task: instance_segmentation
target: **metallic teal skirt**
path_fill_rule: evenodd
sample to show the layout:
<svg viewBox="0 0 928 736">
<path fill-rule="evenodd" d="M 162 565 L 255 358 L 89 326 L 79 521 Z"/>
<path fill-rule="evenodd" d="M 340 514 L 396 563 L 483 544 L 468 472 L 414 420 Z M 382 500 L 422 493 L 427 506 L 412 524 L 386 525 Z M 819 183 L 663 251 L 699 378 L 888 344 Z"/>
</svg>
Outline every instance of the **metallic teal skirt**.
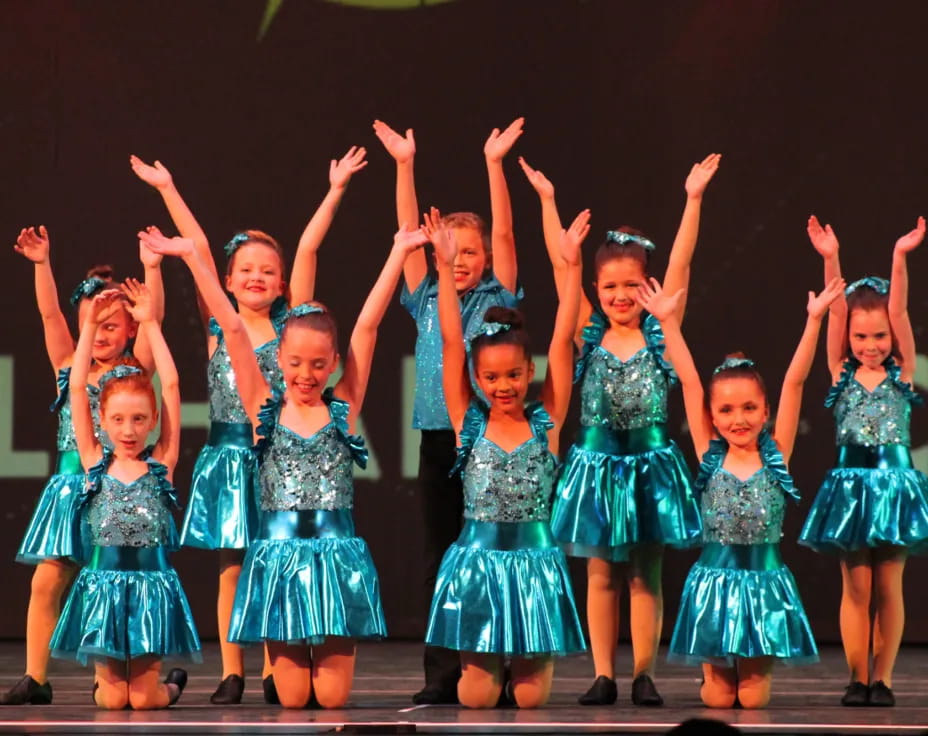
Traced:
<svg viewBox="0 0 928 736">
<path fill-rule="evenodd" d="M 50 647 L 55 657 L 78 660 L 86 665 L 91 658 L 113 658 L 123 660 L 149 655 L 160 657 L 180 657 L 200 661 L 200 644 L 190 608 L 177 574 L 168 561 L 165 547 L 94 547 L 90 560 L 81 571 L 73 585 L 52 637 Z"/>
<path fill-rule="evenodd" d="M 45 485 L 17 553 L 15 561 L 28 564 L 36 564 L 46 559 L 69 559 L 79 563 L 85 559 L 85 554 L 81 541 L 81 495 L 85 479 L 78 451 L 59 452 L 55 473 Z"/>
<path fill-rule="evenodd" d="M 468 519 L 459 538 L 446 552 L 440 565 L 425 638 L 427 644 L 462 651 L 525 657 L 566 654 L 583 651 L 586 647 L 572 592 L 565 556 L 554 541 L 547 522 L 482 522 Z"/>
<path fill-rule="evenodd" d="M 698 545 L 701 532 L 699 505 L 692 491 L 692 479 L 682 453 L 668 436 L 664 425 L 655 425 L 619 433 L 602 427 L 582 427 L 574 445 L 570 448 L 561 473 L 552 511 L 551 530 L 568 555 L 620 561 L 627 560 L 630 548 L 643 543 L 658 543 L 678 547 Z"/>
<path fill-rule="evenodd" d="M 256 531 L 259 515 L 256 487 L 257 481 L 257 460 L 253 450 L 253 434 L 251 425 L 213 422 L 210 427 L 208 442 L 202 449 L 196 461 L 181 536 L 181 545 L 209 549 L 246 549 Z"/>
<path fill-rule="evenodd" d="M 710 663 L 731 668 L 737 659 L 770 656 L 791 664 L 807 664 L 818 660 L 817 648 L 793 577 L 782 561 L 777 544 L 733 545 L 707 543 L 686 578 L 668 656 L 668 660 L 689 664 Z"/>
<path fill-rule="evenodd" d="M 329 635 L 357 639 L 379 639 L 387 635 L 379 590 L 378 577 L 366 543 L 356 535 L 350 509 L 263 512 L 257 534 L 246 555 L 237 587 L 229 633 L 229 641 L 244 644 L 260 643 L 268 640 L 310 645 L 321 644 Z"/>
<path fill-rule="evenodd" d="M 818 551 L 840 553 L 853 550 L 888 545 L 903 546 L 915 553 L 928 552 L 928 477 L 913 467 L 909 448 L 902 445 L 844 446 L 839 448 L 837 467 L 829 471 L 815 498 L 798 541 Z"/>
</svg>

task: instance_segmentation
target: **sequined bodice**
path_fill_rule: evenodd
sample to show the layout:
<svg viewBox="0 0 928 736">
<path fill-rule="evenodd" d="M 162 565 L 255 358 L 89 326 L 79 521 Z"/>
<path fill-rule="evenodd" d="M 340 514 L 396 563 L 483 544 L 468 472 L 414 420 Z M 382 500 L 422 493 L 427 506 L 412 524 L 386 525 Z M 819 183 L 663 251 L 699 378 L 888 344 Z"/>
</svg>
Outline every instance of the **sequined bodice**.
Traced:
<svg viewBox="0 0 928 736">
<path fill-rule="evenodd" d="M 667 409 L 668 379 L 659 367 L 655 358 L 647 348 L 643 348 L 624 362 L 600 346 L 596 346 L 589 356 L 581 387 L 581 426 L 602 426 L 617 430 L 634 429 L 667 422 Z"/>
<path fill-rule="evenodd" d="M 856 380 L 850 380 L 837 399 L 834 406 L 837 429 L 836 444 L 840 446 L 853 444 L 871 446 L 887 444 L 901 444 L 910 447 L 910 426 L 911 404 L 899 388 L 888 375 L 871 393 Z"/>
<path fill-rule="evenodd" d="M 716 542 L 724 544 L 754 544 L 779 542 L 782 535 L 782 525 L 785 512 L 785 494 L 772 472 L 767 467 L 763 467 L 747 479 L 743 481 L 721 467 L 715 471 L 708 481 L 702 495 L 701 504 L 704 542 Z"/>
<path fill-rule="evenodd" d="M 212 422 L 247 424 L 249 420 L 241 402 L 234 373 L 224 339 L 219 338 L 218 344 L 208 364 L 207 372 L 210 418 Z M 274 339 L 257 348 L 255 352 L 259 366 L 269 386 L 277 386 L 283 381 L 278 362 L 278 339 Z"/>
<path fill-rule="evenodd" d="M 58 427 L 56 448 L 59 452 L 76 451 L 77 445 L 74 431 L 70 396 L 67 396 L 58 411 Z M 100 413 L 99 409 L 100 389 L 88 383 L 87 390 L 95 436 L 103 444 L 107 446 L 111 445 L 108 438 L 102 430 L 100 424 Z"/>
<path fill-rule="evenodd" d="M 101 546 L 153 547 L 168 544 L 171 534 L 172 517 L 165 503 L 160 478 L 149 472 L 127 485 L 107 474 L 102 476 L 99 489 L 90 499 L 87 512 L 87 519 L 90 526 L 93 545 Z"/>
</svg>

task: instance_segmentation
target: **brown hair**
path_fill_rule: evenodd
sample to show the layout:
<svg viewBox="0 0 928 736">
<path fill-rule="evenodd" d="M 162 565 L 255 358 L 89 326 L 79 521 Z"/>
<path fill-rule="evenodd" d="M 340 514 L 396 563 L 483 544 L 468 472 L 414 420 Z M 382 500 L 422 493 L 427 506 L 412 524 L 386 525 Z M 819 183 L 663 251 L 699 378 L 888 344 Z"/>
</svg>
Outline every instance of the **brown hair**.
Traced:
<svg viewBox="0 0 928 736">
<path fill-rule="evenodd" d="M 231 275 L 233 268 L 235 259 L 238 253 L 240 247 L 252 243 L 264 245 L 274 250 L 280 260 L 281 278 L 286 280 L 286 261 L 283 249 L 276 239 L 263 231 L 251 229 L 241 231 L 235 235 L 233 239 L 238 238 L 243 235 L 247 236 L 247 240 L 240 242 L 227 260 L 227 268 L 226 275 Z"/>
<path fill-rule="evenodd" d="M 886 311 L 888 319 L 888 294 L 882 294 L 870 286 L 862 283 L 846 296 L 848 312 L 848 340 L 850 333 L 850 316 L 855 311 Z M 897 360 L 900 356 L 896 338 L 890 326 L 891 348 L 891 353 Z M 853 357 L 849 343 L 848 345 L 848 356 Z"/>
<path fill-rule="evenodd" d="M 442 225 L 449 228 L 467 228 L 476 230 L 480 236 L 488 262 L 491 255 L 491 242 L 486 222 L 480 215 L 472 212 L 455 212 L 443 216 L 441 220 Z"/>
<path fill-rule="evenodd" d="M 328 334 L 331 340 L 334 352 L 338 353 L 338 333 L 336 321 L 326 306 L 317 300 L 305 303 L 321 308 L 322 312 L 314 312 L 298 316 L 291 316 L 287 318 L 281 331 L 281 343 L 286 337 L 287 331 L 292 327 L 303 327 Z"/>
<path fill-rule="evenodd" d="M 650 251 L 643 246 L 634 242 L 618 243 L 608 240 L 600 244 L 594 256 L 594 273 L 598 275 L 601 268 L 607 262 L 623 258 L 630 258 L 640 263 L 643 271 L 647 276 L 650 256 Z M 631 226 L 623 225 L 615 231 L 646 238 L 643 232 Z"/>
<path fill-rule="evenodd" d="M 492 306 L 486 310 L 483 319 L 483 323 L 498 323 L 504 325 L 508 325 L 508 329 L 501 330 L 491 335 L 480 333 L 470 340 L 470 350 L 472 359 L 475 365 L 480 352 L 484 347 L 500 345 L 515 345 L 521 348 L 526 358 L 530 359 L 531 354 L 529 336 L 524 326 L 524 318 L 518 310 L 499 306 Z"/>
<path fill-rule="evenodd" d="M 753 363 L 741 352 L 735 352 L 725 355 L 725 361 L 744 361 L 733 365 L 728 365 L 724 362 L 714 370 L 709 380 L 705 396 L 706 409 L 709 410 L 713 388 L 721 380 L 743 378 L 754 380 L 758 385 L 764 397 L 765 402 L 769 405 L 765 383 Z"/>
</svg>

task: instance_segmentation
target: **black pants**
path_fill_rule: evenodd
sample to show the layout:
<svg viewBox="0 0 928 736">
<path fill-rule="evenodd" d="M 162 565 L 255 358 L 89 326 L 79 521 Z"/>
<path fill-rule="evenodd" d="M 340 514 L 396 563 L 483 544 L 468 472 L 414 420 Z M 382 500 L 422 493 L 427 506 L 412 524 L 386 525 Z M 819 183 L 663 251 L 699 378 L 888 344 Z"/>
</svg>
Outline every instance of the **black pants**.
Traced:
<svg viewBox="0 0 928 736">
<path fill-rule="evenodd" d="M 427 600 L 431 601 L 442 556 L 459 535 L 463 524 L 463 494 L 460 476 L 448 477 L 456 457 L 456 438 L 453 430 L 422 430 L 421 435 L 418 480 L 419 493 L 422 506 L 424 529 L 425 592 Z M 425 685 L 454 690 L 461 673 L 459 652 L 445 648 L 426 646 L 424 656 Z"/>
</svg>

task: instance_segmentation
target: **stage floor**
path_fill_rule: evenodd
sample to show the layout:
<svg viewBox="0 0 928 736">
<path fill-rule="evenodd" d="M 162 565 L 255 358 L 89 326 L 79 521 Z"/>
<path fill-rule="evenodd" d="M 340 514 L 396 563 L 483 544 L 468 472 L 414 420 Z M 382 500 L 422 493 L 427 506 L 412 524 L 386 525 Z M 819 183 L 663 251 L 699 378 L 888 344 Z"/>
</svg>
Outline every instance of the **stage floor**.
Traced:
<svg viewBox="0 0 928 736">
<path fill-rule="evenodd" d="M 772 705 L 764 711 L 709 711 L 701 706 L 698 697 L 699 674 L 695 669 L 661 665 L 657 682 L 667 704 L 663 708 L 634 708 L 629 702 L 630 676 L 619 679 L 620 702 L 614 707 L 587 708 L 576 705 L 576 698 L 591 682 L 592 665 L 588 655 L 558 661 L 552 697 L 548 707 L 533 711 L 503 710 L 471 711 L 455 706 L 413 707 L 409 696 L 421 686 L 421 645 L 408 642 L 364 643 L 360 648 L 350 707 L 337 711 L 287 711 L 261 702 L 259 652 L 248 651 L 249 676 L 243 705 L 223 708 L 209 705 L 208 698 L 218 682 L 218 646 L 207 643 L 202 664 L 189 667 L 190 681 L 178 704 L 167 710 L 147 712 L 103 712 L 91 704 L 91 672 L 72 664 L 53 662 L 54 706 L 0 707 L 0 733 L 212 734 L 373 733 L 661 733 L 691 717 L 713 717 L 735 724 L 746 733 L 919 733 L 928 731 L 928 648 L 906 648 L 899 657 L 894 689 L 898 705 L 890 709 L 854 709 L 841 707 L 838 702 L 846 681 L 842 652 L 836 646 L 824 649 L 821 663 L 809 667 L 776 669 Z M 23 649 L 20 642 L 0 642 L 0 684 L 4 689 L 21 677 Z M 619 654 L 620 670 L 630 665 L 630 650 L 621 646 Z"/>
</svg>

